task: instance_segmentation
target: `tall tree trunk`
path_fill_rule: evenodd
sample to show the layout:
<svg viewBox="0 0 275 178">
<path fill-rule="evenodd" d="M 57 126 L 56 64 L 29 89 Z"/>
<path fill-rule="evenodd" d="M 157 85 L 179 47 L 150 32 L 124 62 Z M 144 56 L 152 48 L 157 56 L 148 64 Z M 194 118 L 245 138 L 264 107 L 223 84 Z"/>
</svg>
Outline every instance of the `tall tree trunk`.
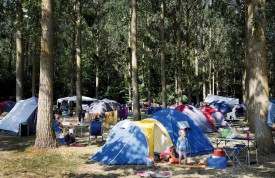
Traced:
<svg viewBox="0 0 275 178">
<path fill-rule="evenodd" d="M 96 64 L 95 62 L 96 66 L 96 86 L 95 93 L 97 99 L 99 96 L 99 65 L 100 61 L 98 60 L 100 59 L 99 56 L 99 23 L 97 19 L 96 36 Z M 98 19 L 99 17 L 99 2 L 97 2 L 97 6 L 96 13 Z M 109 73 L 106 74 L 108 75 L 107 78 L 108 80 L 107 81 L 109 87 Z"/>
<path fill-rule="evenodd" d="M 81 94 L 82 86 L 82 69 L 81 50 L 81 12 L 82 0 L 76 0 L 76 12 L 77 16 L 76 23 L 76 97 L 77 95 L 76 104 L 76 114 L 78 117 L 78 114 L 82 112 L 82 92 Z"/>
<path fill-rule="evenodd" d="M 199 96 L 200 92 L 199 81 L 199 65 L 198 58 L 197 49 L 194 49 L 195 63 L 195 73 L 196 89 L 196 104 L 199 104 L 200 102 Z"/>
<path fill-rule="evenodd" d="M 248 81 L 249 85 L 248 101 L 249 119 L 250 128 L 255 132 L 255 137 L 260 153 L 265 154 L 270 154 L 274 149 L 274 144 L 271 130 L 267 124 L 267 117 L 269 102 L 269 94 L 267 64 L 266 41 L 265 37 L 266 17 L 266 9 L 265 11 L 266 4 L 265 0 L 251 0 L 248 5 L 248 31 L 247 37 L 249 37 L 247 40 L 247 61 L 251 64 L 249 70 L 251 70 Z"/>
<path fill-rule="evenodd" d="M 139 101 L 138 82 L 138 70 L 137 51 L 137 26 L 136 28 L 137 22 L 137 4 L 136 0 L 131 0 L 131 6 L 132 8 L 131 13 L 132 11 L 131 18 L 131 45 L 132 63 L 132 77 L 133 95 L 133 116 L 134 120 L 141 120 L 140 108 Z"/>
<path fill-rule="evenodd" d="M 37 124 L 35 146 L 37 148 L 43 148 L 41 149 L 55 147 L 56 143 L 54 134 L 53 129 L 53 75 L 54 53 L 54 45 L 53 16 L 52 18 L 53 13 L 52 0 L 42 0 L 41 5 L 42 14 L 41 25 L 42 32 L 41 41 L 41 48 L 40 71 L 40 79 L 39 96 L 38 105 Z"/>
<path fill-rule="evenodd" d="M 186 26 L 186 65 L 187 81 L 187 92 L 188 100 L 188 104 L 190 104 L 192 103 L 191 86 L 191 69 L 190 52 L 190 41 L 189 36 L 190 38 L 189 26 L 190 10 L 188 6 L 188 3 L 186 3 L 186 16 L 185 20 Z"/>
<path fill-rule="evenodd" d="M 23 50 L 23 46 L 22 31 L 21 30 L 23 22 L 23 15 L 22 4 L 22 0 L 18 0 L 16 4 L 16 20 L 17 24 L 16 41 L 16 53 L 17 57 L 16 62 L 16 101 L 22 100 L 24 96 L 23 86 L 24 84 L 24 65 Z"/>
<path fill-rule="evenodd" d="M 132 56 L 131 51 L 131 23 L 129 23 L 128 36 L 128 52 L 129 56 L 128 69 L 128 77 L 129 77 L 127 81 L 128 81 L 128 88 L 129 102 L 128 100 L 129 104 L 132 103 L 132 66 L 131 57 L 132 59 L 131 54 Z M 130 18 L 131 16 L 131 14 L 132 10 L 130 7 L 129 12 Z"/>
<path fill-rule="evenodd" d="M 75 91 L 76 91 L 75 88 L 75 79 L 76 75 L 75 73 L 76 59 L 75 61 L 76 57 L 76 42 L 75 44 L 76 38 L 76 29 L 74 26 L 73 31 L 72 39 L 73 43 L 72 44 L 71 54 L 70 73 L 70 81 L 69 96 L 73 96 Z"/>
<path fill-rule="evenodd" d="M 215 73 L 214 62 L 213 60 L 213 65 L 212 78 L 212 94 L 215 95 Z"/>
<path fill-rule="evenodd" d="M 9 66 L 8 70 L 10 74 L 12 71 L 12 66 L 13 56 L 13 52 L 14 38 L 14 34 L 12 33 L 10 33 L 10 40 L 9 55 Z"/>
<path fill-rule="evenodd" d="M 147 80 L 148 86 L 147 85 L 148 91 L 148 96 L 147 94 L 148 99 L 148 106 L 151 106 L 152 100 L 152 87 L 151 80 L 152 80 L 151 76 L 152 78 L 151 74 L 152 76 L 151 69 L 151 60 L 152 58 L 151 54 L 151 50 L 148 46 L 146 49 L 146 53 L 148 54 L 147 64 L 146 68 L 147 66 L 147 78 L 148 82 Z M 149 22 L 149 16 L 150 15 L 146 14 L 146 27 L 148 30 L 150 25 Z"/>
<path fill-rule="evenodd" d="M 162 107 L 165 108 L 167 107 L 167 100 L 166 83 L 166 75 L 165 58 L 165 42 L 164 35 L 165 31 L 164 30 L 165 26 L 164 22 L 165 12 L 165 1 L 163 0 L 161 2 L 161 22 L 160 27 L 161 33 L 160 31 L 161 39 L 161 72 L 161 77 L 162 95 Z"/>
<path fill-rule="evenodd" d="M 203 102 L 205 100 L 206 96 L 206 88 L 205 73 L 205 60 L 204 51 L 202 56 L 203 56 L 202 72 L 202 80 L 203 94 Z"/>
<path fill-rule="evenodd" d="M 181 0 L 177 0 L 177 4 L 176 21 L 177 26 L 176 33 L 176 65 L 177 63 L 176 69 L 177 73 L 176 71 L 177 77 L 176 76 L 177 85 L 174 87 L 177 87 L 177 103 L 179 104 L 183 104 L 183 100 L 182 83 L 182 66 L 181 49 L 181 39 L 180 35 L 181 31 L 180 29 L 181 21 Z"/>
<path fill-rule="evenodd" d="M 32 39 L 31 55 L 32 67 L 32 96 L 35 96 L 36 94 L 36 39 L 35 35 Z"/>
<path fill-rule="evenodd" d="M 37 69 L 37 46 L 40 41 L 39 42 L 38 34 L 33 31 L 34 33 L 31 38 L 31 52 L 30 56 L 32 63 L 32 96 L 38 95 L 37 94 L 37 87 L 36 89 L 37 83 L 36 77 Z M 33 17 L 33 20 L 34 28 L 39 29 L 39 21 L 37 17 Z M 38 13 L 35 7 L 35 14 L 39 14 Z"/>
</svg>

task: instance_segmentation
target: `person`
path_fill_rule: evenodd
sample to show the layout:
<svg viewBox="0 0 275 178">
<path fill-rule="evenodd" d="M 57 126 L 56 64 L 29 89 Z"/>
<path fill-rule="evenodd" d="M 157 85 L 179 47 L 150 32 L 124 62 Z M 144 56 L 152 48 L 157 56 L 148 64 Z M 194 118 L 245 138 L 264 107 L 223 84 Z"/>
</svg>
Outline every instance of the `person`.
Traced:
<svg viewBox="0 0 275 178">
<path fill-rule="evenodd" d="M 160 155 L 160 160 L 163 161 L 169 161 L 170 158 L 174 158 L 175 148 L 176 147 L 172 146 L 168 149 L 163 151 Z"/>
<path fill-rule="evenodd" d="M 60 129 L 64 129 L 64 127 L 60 119 L 60 115 L 57 113 L 54 114 L 54 118 L 56 122 L 56 123 Z"/>
<path fill-rule="evenodd" d="M 99 114 L 97 113 L 95 113 L 94 118 L 91 120 L 95 121 L 99 121 L 98 122 L 101 120 L 99 118 Z M 95 136 L 95 141 L 92 142 L 95 143 L 97 142 L 97 135 L 93 135 Z M 92 121 L 90 124 L 90 128 L 92 123 Z"/>
<path fill-rule="evenodd" d="M 132 112 L 132 103 L 130 101 L 129 106 L 129 112 Z"/>
<path fill-rule="evenodd" d="M 180 136 L 177 141 L 177 151 L 179 155 L 179 164 L 181 164 L 182 154 L 184 157 L 184 164 L 187 164 L 187 159 L 186 155 L 188 143 L 188 141 L 186 137 L 186 133 L 184 129 L 180 129 L 179 132 L 179 136 Z"/>
</svg>

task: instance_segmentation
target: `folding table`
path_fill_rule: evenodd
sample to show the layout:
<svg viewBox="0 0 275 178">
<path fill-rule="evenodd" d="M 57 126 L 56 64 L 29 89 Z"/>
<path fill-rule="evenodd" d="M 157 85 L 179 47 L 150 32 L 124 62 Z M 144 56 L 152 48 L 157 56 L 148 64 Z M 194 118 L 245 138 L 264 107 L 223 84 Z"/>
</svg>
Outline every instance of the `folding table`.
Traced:
<svg viewBox="0 0 275 178">
<path fill-rule="evenodd" d="M 232 142 L 237 142 L 243 144 L 247 149 L 247 163 L 250 167 L 250 150 L 253 146 L 255 148 L 256 154 L 256 162 L 258 166 L 258 162 L 257 147 L 257 141 L 255 139 L 249 138 L 250 139 L 244 138 L 225 138 L 219 137 L 217 138 L 216 139 L 217 143 L 217 147 L 219 147 L 219 144 L 222 142 L 224 142 L 224 145 L 225 147 L 227 143 Z"/>
</svg>

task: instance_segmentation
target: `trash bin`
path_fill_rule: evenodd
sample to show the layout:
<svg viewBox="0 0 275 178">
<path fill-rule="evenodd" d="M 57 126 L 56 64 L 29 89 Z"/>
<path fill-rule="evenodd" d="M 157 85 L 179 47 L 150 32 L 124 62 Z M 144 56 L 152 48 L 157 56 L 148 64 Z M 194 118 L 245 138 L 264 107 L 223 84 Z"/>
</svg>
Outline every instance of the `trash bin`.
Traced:
<svg viewBox="0 0 275 178">
<path fill-rule="evenodd" d="M 19 136 L 29 136 L 29 127 L 27 122 L 23 122 L 19 124 Z"/>
</svg>

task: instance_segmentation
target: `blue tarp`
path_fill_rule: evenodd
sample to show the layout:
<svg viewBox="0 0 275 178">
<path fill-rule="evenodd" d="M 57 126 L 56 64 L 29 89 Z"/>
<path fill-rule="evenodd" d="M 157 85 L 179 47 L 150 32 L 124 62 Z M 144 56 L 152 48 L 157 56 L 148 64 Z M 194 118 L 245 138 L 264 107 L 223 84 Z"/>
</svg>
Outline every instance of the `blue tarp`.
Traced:
<svg viewBox="0 0 275 178">
<path fill-rule="evenodd" d="M 145 158 L 149 155 L 148 144 L 145 136 L 141 129 L 135 123 L 128 120 L 124 120 L 115 125 L 115 126 L 110 133 L 105 144 L 100 151 L 90 158 L 92 160 L 104 163 L 109 165 L 118 164 L 146 164 Z"/>
<path fill-rule="evenodd" d="M 187 137 L 189 142 L 190 148 L 187 148 L 187 156 L 190 157 L 212 153 L 213 153 L 213 147 L 211 143 L 207 137 L 203 132 L 193 121 L 190 117 L 177 110 L 166 108 L 168 109 L 163 109 L 151 115 L 150 118 L 152 118 L 158 120 L 167 130 L 169 134 L 174 146 L 176 147 L 176 143 L 179 136 L 178 132 L 180 128 L 179 123 L 183 121 L 187 121 L 191 129 L 187 132 Z"/>
</svg>

